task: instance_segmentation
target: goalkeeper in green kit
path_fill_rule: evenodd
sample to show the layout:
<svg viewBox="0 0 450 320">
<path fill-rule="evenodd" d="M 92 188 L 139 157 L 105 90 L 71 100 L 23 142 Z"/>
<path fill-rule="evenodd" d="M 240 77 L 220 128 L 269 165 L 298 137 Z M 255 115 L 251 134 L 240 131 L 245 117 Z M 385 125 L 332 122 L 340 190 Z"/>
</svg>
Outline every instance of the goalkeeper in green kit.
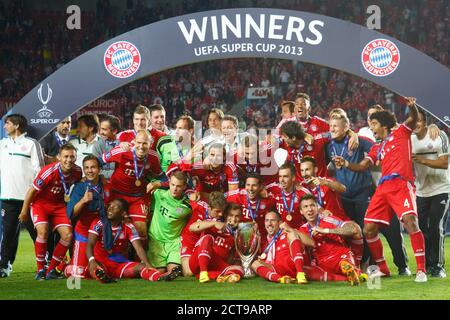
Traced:
<svg viewBox="0 0 450 320">
<path fill-rule="evenodd" d="M 151 209 L 152 214 L 149 232 L 149 246 L 148 257 L 152 265 L 162 273 L 168 272 L 162 276 L 168 278 L 163 280 L 172 280 L 182 274 L 180 253 L 181 241 L 180 235 L 183 228 L 189 220 L 191 212 L 189 200 L 184 193 L 187 187 L 187 177 L 185 173 L 178 171 L 170 175 L 169 186 L 169 190 L 157 189 L 154 191 Z"/>
</svg>

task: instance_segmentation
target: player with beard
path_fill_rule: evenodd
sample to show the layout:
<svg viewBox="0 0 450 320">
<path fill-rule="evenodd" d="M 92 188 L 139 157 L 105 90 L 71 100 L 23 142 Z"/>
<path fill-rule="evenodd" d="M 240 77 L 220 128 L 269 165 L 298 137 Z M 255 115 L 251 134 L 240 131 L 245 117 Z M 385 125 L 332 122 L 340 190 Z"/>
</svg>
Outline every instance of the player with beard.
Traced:
<svg viewBox="0 0 450 320">
<path fill-rule="evenodd" d="M 242 213 L 241 222 L 256 222 L 261 236 L 262 246 L 267 237 L 266 238 L 267 233 L 264 224 L 264 218 L 267 212 L 275 209 L 275 200 L 269 197 L 263 198 L 259 195 L 263 189 L 262 180 L 261 176 L 256 173 L 249 173 L 245 181 L 245 189 L 239 189 L 227 192 L 226 195 L 227 202 L 232 202 L 241 205 Z"/>
<path fill-rule="evenodd" d="M 304 259 L 303 254 L 304 249 L 303 244 L 309 246 L 314 246 L 314 243 L 307 237 L 300 234 L 301 239 L 300 241 L 299 234 L 282 222 L 280 215 L 274 211 L 269 211 L 265 217 L 265 227 L 267 231 L 267 243 L 258 259 L 252 263 L 252 269 L 261 277 L 273 282 L 277 282 L 285 284 L 292 283 L 304 284 L 308 283 L 303 268 Z"/>
<path fill-rule="evenodd" d="M 269 193 L 269 197 L 274 199 L 277 211 L 280 214 L 281 220 L 285 222 L 293 228 L 299 228 L 303 223 L 302 217 L 299 210 L 300 200 L 303 196 L 310 193 L 308 190 L 300 186 L 296 189 L 296 174 L 294 166 L 290 164 L 284 164 L 279 169 L 278 175 L 279 177 L 279 184 L 274 183 L 267 186 L 267 190 Z"/>
<path fill-rule="evenodd" d="M 361 281 L 366 280 L 366 276 L 362 275 L 354 259 L 354 254 L 346 244 L 345 237 L 356 238 L 362 239 L 361 231 L 359 227 L 356 223 L 349 221 L 345 222 L 331 216 L 323 218 L 320 217 L 317 203 L 314 195 L 306 195 L 301 200 L 301 211 L 307 222 L 299 228 L 300 233 L 310 237 L 314 240 L 315 246 L 312 250 L 312 260 L 311 262 L 312 268 L 306 268 L 309 278 L 317 280 L 317 271 L 322 270 L 330 274 L 328 280 L 341 280 L 340 275 L 345 275 L 351 285 L 358 285 Z"/>
</svg>

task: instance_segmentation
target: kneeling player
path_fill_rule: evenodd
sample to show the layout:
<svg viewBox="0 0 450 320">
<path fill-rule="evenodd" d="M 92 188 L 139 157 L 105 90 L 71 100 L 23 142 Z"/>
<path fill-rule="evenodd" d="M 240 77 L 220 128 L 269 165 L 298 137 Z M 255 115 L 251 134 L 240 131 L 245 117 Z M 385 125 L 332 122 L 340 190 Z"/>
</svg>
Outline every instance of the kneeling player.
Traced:
<svg viewBox="0 0 450 320">
<path fill-rule="evenodd" d="M 269 211 L 265 217 L 265 227 L 268 234 L 267 238 L 268 244 L 258 259 L 252 263 L 252 269 L 261 277 L 273 282 L 306 284 L 308 282 L 303 271 L 303 247 L 302 243 L 308 246 L 314 246 L 314 242 L 300 234 L 301 240 L 299 239 L 298 234 L 285 223 L 283 223 L 280 214 L 274 211 Z"/>
<path fill-rule="evenodd" d="M 86 253 L 89 263 L 89 271 L 92 277 L 102 281 L 118 278 L 136 278 L 140 276 L 144 280 L 155 281 L 160 279 L 161 273 L 150 265 L 138 234 L 135 228 L 132 224 L 122 222 L 128 210 L 128 203 L 124 200 L 120 198 L 116 198 L 109 206 L 107 212 L 107 217 L 111 225 L 111 233 L 108 233 L 108 226 L 104 226 L 101 220 L 97 219 L 93 222 L 89 231 L 89 235 Z M 132 262 L 128 260 L 128 245 L 130 241 L 138 256 L 144 263 Z"/>
<path fill-rule="evenodd" d="M 312 280 L 346 280 L 340 275 L 344 275 L 351 285 L 358 285 L 362 280 L 366 280 L 366 275 L 362 274 L 356 265 L 354 258 L 354 254 L 346 244 L 344 237 L 361 237 L 361 231 L 358 225 L 351 221 L 344 222 L 335 217 L 329 216 L 322 219 L 319 215 L 318 206 L 314 195 L 307 195 L 302 197 L 300 205 L 301 211 L 307 221 L 299 230 L 300 232 L 310 236 L 315 241 L 315 246 L 312 252 L 312 257 L 311 268 L 306 268 L 308 278 Z"/>
<path fill-rule="evenodd" d="M 217 278 L 217 282 L 230 282 L 228 283 L 238 282 L 243 275 L 243 270 L 241 266 L 231 265 L 230 264 L 234 257 L 234 233 L 242 216 L 242 211 L 241 206 L 235 203 L 230 203 L 225 212 L 225 222 L 217 221 L 200 221 L 193 223 L 190 227 L 190 231 L 198 233 L 203 232 L 202 236 L 195 246 L 194 251 L 190 258 L 189 263 L 190 268 L 194 274 L 199 275 L 199 279 L 200 283 L 208 282 L 212 279 Z"/>
</svg>

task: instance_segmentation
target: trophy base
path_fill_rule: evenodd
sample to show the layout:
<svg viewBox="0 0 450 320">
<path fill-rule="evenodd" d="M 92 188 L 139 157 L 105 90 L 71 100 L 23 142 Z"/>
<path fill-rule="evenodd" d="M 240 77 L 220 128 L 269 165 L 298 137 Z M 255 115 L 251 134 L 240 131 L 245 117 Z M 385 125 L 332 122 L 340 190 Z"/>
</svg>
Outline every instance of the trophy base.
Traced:
<svg viewBox="0 0 450 320">
<path fill-rule="evenodd" d="M 250 268 L 248 268 L 244 270 L 244 278 L 252 278 L 256 276 L 256 273 Z"/>
</svg>

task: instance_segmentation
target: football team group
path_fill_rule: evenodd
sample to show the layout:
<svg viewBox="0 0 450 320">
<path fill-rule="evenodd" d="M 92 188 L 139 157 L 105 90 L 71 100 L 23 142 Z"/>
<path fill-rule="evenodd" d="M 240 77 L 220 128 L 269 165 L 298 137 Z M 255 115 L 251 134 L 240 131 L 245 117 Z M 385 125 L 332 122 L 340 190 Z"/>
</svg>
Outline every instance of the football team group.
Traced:
<svg viewBox="0 0 450 320">
<path fill-rule="evenodd" d="M 405 96 L 404 101 L 409 110 L 406 121 L 398 124 L 394 115 L 377 104 L 368 109 L 368 127 L 354 132 L 345 111 L 339 108 L 331 110 L 328 121 L 312 115 L 309 96 L 300 92 L 294 100 L 281 103 L 282 119 L 277 128 L 264 135 L 260 132 L 240 132 L 238 119 L 217 109 L 209 110 L 207 130 L 201 138 L 195 136 L 195 121 L 189 116 L 180 116 L 173 131 L 165 126 L 165 111 L 162 105 L 137 106 L 133 115 L 134 129 L 121 131 L 119 118 L 111 115 L 83 115 L 77 119 L 77 137 L 70 137 L 71 119 L 67 117 L 39 143 L 26 136 L 27 120 L 20 114 L 9 114 L 4 125 L 8 136 L 0 142 L 0 158 L 3 229 L 0 256 L 0 277 L 13 276 L 12 267 L 18 247 L 20 224 L 26 226 L 34 242 L 37 268 L 36 280 L 48 280 L 69 277 L 93 278 L 105 283 L 121 278 L 140 278 L 151 281 L 172 280 L 180 276 L 196 276 L 200 283 L 212 281 L 232 283 L 239 281 L 245 275 L 234 241 L 240 223 L 250 223 L 260 237 L 260 246 L 251 268 L 257 275 L 272 282 L 305 284 L 309 281 L 347 281 L 353 286 L 367 280 L 366 270 L 369 265 L 376 265 L 378 276 L 390 276 L 379 233 L 388 230 L 403 241 L 401 227 L 409 236 L 417 265 L 415 282 L 426 282 L 428 276 L 445 277 L 443 254 L 444 227 L 449 204 L 448 137 L 435 126 L 427 126 L 426 115 L 415 103 L 415 98 Z M 408 266 L 399 267 L 399 275 L 411 275 Z"/>
</svg>

